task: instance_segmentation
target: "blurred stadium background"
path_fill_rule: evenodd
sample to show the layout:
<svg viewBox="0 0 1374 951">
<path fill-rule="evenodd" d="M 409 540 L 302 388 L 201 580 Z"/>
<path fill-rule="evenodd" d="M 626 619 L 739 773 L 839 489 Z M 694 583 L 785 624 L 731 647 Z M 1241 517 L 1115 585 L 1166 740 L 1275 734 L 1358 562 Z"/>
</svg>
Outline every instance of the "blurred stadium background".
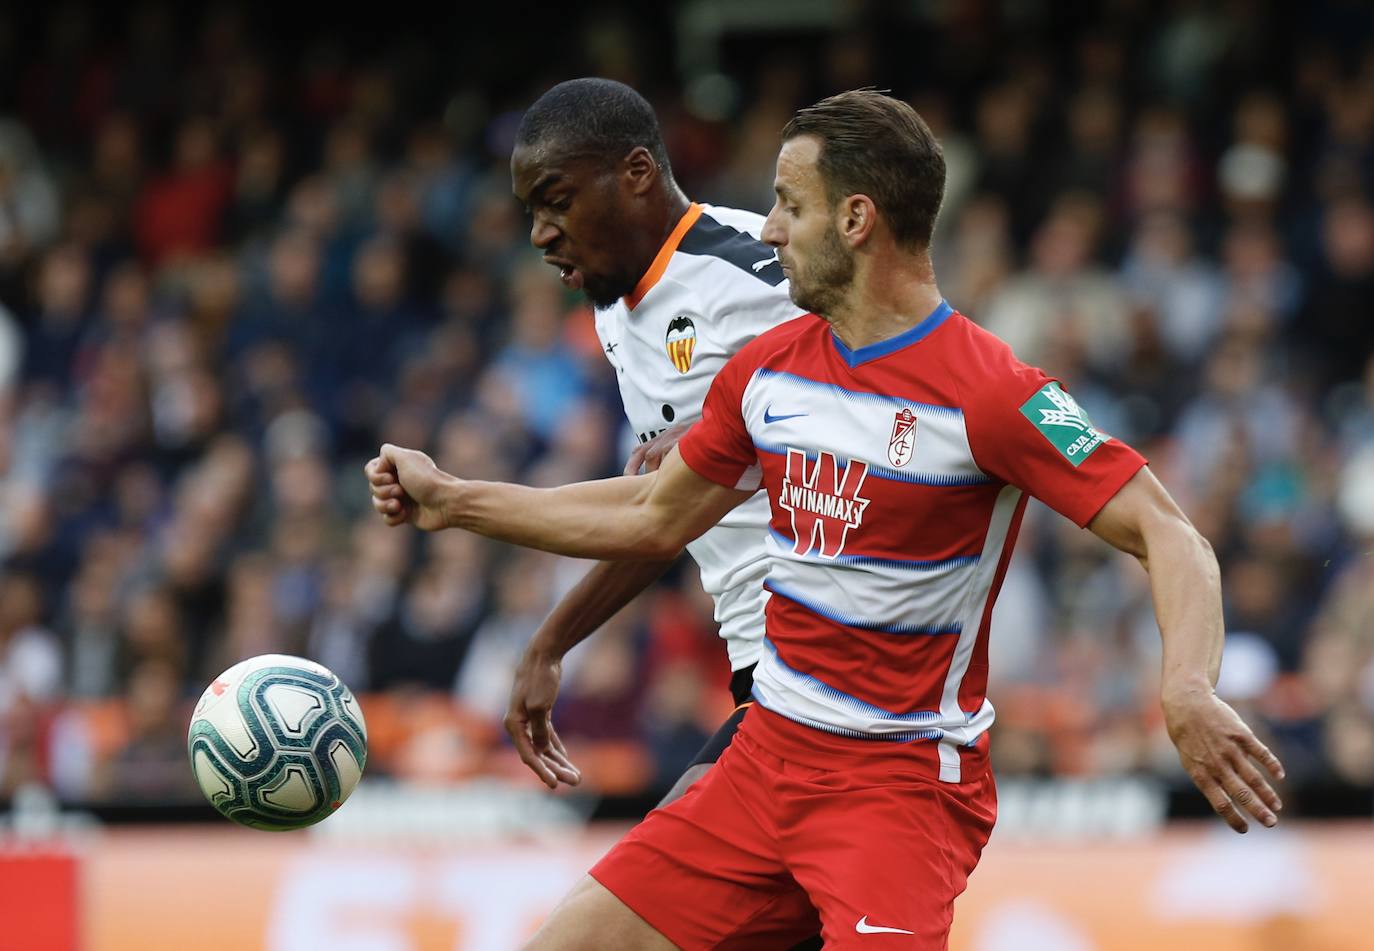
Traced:
<svg viewBox="0 0 1374 951">
<path fill-rule="evenodd" d="M 1140 446 L 1221 556 L 1229 635 L 1221 689 L 1287 763 L 1285 827 L 1229 840 L 1179 768 L 1156 703 L 1157 638 L 1143 572 L 1064 520 L 1033 508 L 995 618 L 991 687 L 1003 820 L 959 910 L 958 951 L 1130 949 L 1356 949 L 1374 932 L 1368 885 L 1374 829 L 1374 14 L 1363 0 L 1287 2 L 694 0 L 439 12 L 242 5 L 5 5 L 0 16 L 0 947 L 7 949 L 502 949 L 514 946 L 595 856 L 666 788 L 728 707 L 725 658 L 688 562 L 572 656 L 555 720 L 588 779 L 576 794 L 549 797 L 516 760 L 500 729 L 513 661 L 544 614 L 584 566 L 465 537 L 385 530 L 368 509 L 360 466 L 382 440 L 426 448 L 462 475 L 553 484 L 617 473 L 631 445 L 588 312 L 527 246 L 527 222 L 509 192 L 507 154 L 522 108 L 556 80 L 595 73 L 631 82 L 657 106 L 678 178 L 693 199 L 767 210 L 779 128 L 796 107 L 840 89 L 876 84 L 912 101 L 944 141 L 950 184 L 935 248 L 941 287 L 953 303 L 1072 385 L 1103 428 Z M 186 767 L 185 726 L 194 696 L 231 661 L 269 651 L 305 654 L 330 666 L 361 695 L 373 740 L 366 779 L 352 802 L 314 833 L 277 837 L 230 828 L 204 805 Z"/>
</svg>

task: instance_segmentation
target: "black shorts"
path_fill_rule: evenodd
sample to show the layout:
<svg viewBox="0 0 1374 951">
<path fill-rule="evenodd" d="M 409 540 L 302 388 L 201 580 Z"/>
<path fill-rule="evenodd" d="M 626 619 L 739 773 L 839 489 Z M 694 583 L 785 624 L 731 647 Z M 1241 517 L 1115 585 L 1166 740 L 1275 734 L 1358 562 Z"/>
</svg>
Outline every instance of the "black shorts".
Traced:
<svg viewBox="0 0 1374 951">
<path fill-rule="evenodd" d="M 715 763 L 733 737 L 751 701 L 754 670 L 757 664 L 752 664 L 733 672 L 730 683 L 730 690 L 736 704 L 736 709 L 722 724 L 692 760 L 688 767 Z"/>
</svg>

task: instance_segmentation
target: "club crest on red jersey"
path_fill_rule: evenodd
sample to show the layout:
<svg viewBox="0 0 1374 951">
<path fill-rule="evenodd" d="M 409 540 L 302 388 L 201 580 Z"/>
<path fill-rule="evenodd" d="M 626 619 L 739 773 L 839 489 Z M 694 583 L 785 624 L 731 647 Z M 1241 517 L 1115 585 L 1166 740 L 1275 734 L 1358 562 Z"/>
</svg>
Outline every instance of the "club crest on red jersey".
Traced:
<svg viewBox="0 0 1374 951">
<path fill-rule="evenodd" d="M 692 319 L 686 315 L 679 315 L 669 323 L 665 339 L 665 348 L 671 361 L 680 374 L 686 374 L 691 368 L 697 336 L 695 325 Z"/>
<path fill-rule="evenodd" d="M 888 457 L 893 466 L 899 468 L 904 466 L 912 459 L 916 429 L 916 418 L 912 410 L 908 407 L 895 414 L 894 425 L 888 448 Z"/>
<path fill-rule="evenodd" d="M 859 494 L 867 473 L 867 463 L 851 459 L 841 475 L 836 456 L 822 451 L 809 471 L 806 452 L 788 447 L 786 474 L 781 487 L 778 506 L 791 513 L 795 554 L 804 555 L 817 548 L 823 558 L 834 559 L 842 553 L 849 530 L 861 526 L 864 512 L 870 501 Z"/>
</svg>

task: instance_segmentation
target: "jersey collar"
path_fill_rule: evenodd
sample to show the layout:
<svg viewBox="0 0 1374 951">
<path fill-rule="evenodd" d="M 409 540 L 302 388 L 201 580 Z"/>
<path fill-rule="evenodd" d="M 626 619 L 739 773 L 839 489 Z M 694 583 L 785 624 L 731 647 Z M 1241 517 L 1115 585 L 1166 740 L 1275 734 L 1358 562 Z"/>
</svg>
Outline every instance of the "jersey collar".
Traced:
<svg viewBox="0 0 1374 951">
<path fill-rule="evenodd" d="M 630 294 L 623 298 L 628 309 L 633 310 L 648 292 L 659 281 L 683 238 L 703 213 L 703 207 L 695 202 L 690 204 L 687 210 L 672 231 L 658 252 L 650 266 Z"/>
<path fill-rule="evenodd" d="M 930 315 L 908 330 L 886 340 L 852 350 L 846 345 L 831 330 L 831 338 L 835 348 L 851 369 L 871 361 L 891 354 L 921 340 L 940 326 L 953 312 L 952 308 L 943 298 L 940 303 Z"/>
</svg>

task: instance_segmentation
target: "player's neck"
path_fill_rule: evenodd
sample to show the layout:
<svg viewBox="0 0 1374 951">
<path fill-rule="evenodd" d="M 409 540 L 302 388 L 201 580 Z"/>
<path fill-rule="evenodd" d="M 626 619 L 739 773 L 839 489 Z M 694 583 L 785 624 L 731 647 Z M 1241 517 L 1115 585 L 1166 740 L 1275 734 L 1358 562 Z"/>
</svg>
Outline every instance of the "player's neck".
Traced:
<svg viewBox="0 0 1374 951">
<path fill-rule="evenodd" d="M 679 188 L 674 185 L 667 189 L 665 197 L 665 211 L 664 222 L 658 244 L 660 248 L 667 240 L 690 207 L 691 202 Z"/>
<path fill-rule="evenodd" d="M 637 227 L 630 227 L 631 234 L 641 235 L 630 251 L 630 261 L 638 263 L 638 274 L 646 273 L 692 204 L 675 184 L 665 189 L 661 202 L 656 202 L 654 207 Z"/>
<path fill-rule="evenodd" d="M 904 253 L 899 260 L 880 261 L 871 259 L 860 262 L 846 298 L 827 315 L 837 337 L 852 350 L 882 342 L 909 330 L 927 318 L 941 304 L 942 296 L 935 282 L 928 255 L 915 256 Z"/>
</svg>

